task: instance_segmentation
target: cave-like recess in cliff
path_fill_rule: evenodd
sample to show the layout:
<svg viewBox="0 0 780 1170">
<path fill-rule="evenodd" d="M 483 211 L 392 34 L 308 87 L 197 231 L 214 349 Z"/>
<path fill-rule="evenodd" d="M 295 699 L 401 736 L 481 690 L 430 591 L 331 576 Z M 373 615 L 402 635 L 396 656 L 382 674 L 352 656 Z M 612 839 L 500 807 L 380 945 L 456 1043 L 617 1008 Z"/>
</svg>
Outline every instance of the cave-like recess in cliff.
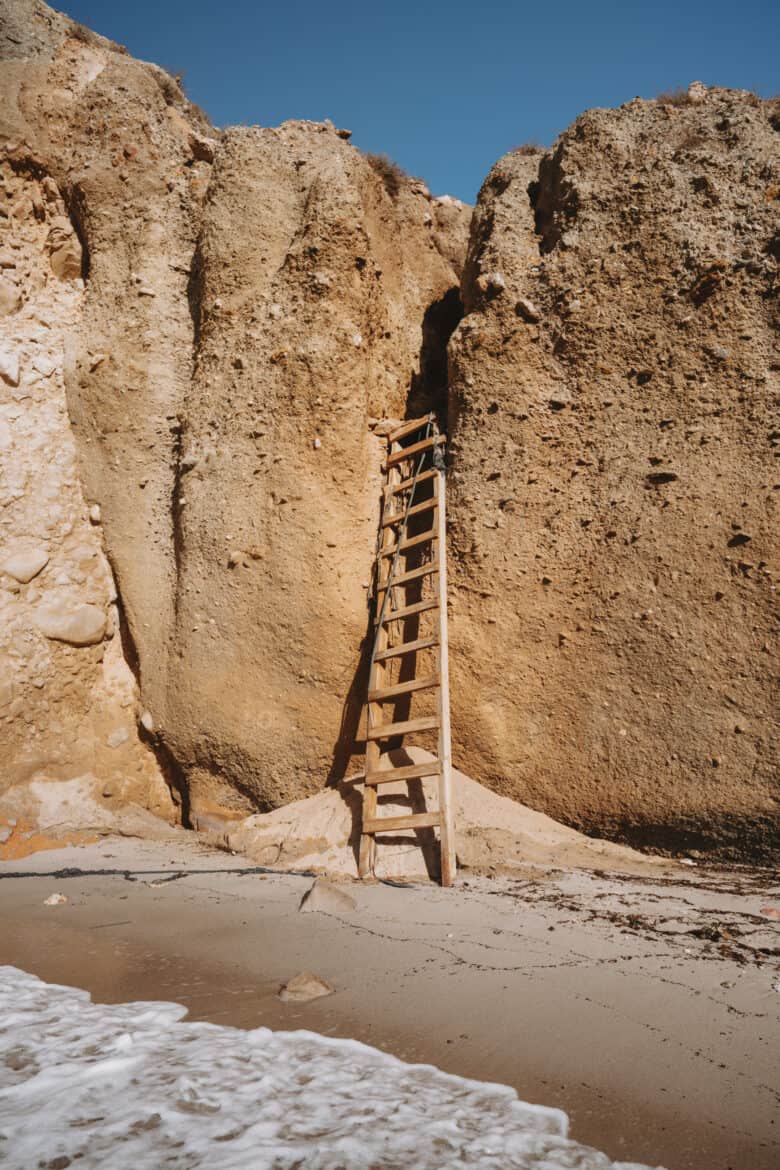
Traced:
<svg viewBox="0 0 780 1170">
<path fill-rule="evenodd" d="M 434 410 L 441 429 L 446 432 L 448 408 L 448 343 L 464 314 L 459 288 L 454 286 L 440 298 L 429 305 L 423 317 L 419 367 L 419 372 L 413 377 L 406 403 L 406 418 L 415 418 Z"/>
</svg>

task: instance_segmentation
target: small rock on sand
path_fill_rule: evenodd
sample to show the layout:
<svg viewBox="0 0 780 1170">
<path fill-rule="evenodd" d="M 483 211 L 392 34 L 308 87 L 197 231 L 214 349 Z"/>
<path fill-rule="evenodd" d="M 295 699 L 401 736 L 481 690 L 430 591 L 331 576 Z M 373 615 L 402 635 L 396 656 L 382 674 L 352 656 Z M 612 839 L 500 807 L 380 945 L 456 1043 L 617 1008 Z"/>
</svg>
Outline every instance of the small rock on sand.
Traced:
<svg viewBox="0 0 780 1170">
<path fill-rule="evenodd" d="M 334 993 L 335 988 L 326 981 L 318 976 L 309 972 L 302 972 L 289 981 L 279 992 L 279 998 L 285 1002 L 305 1002 Z"/>
<path fill-rule="evenodd" d="M 310 888 L 304 895 L 299 906 L 300 912 L 308 912 L 339 913 L 355 911 L 357 903 L 350 895 L 333 884 L 321 879 L 316 879 Z"/>
<path fill-rule="evenodd" d="M 54 893 L 44 900 L 44 905 L 49 906 L 55 906 L 65 904 L 68 900 L 66 896 L 60 893 Z"/>
</svg>

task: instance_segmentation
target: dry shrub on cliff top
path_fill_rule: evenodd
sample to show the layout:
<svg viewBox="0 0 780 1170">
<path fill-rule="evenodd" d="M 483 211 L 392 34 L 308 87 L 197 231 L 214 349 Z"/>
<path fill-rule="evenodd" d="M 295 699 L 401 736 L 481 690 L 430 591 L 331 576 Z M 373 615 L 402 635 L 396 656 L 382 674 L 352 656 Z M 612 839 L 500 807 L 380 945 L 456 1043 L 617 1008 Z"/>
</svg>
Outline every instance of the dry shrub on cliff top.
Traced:
<svg viewBox="0 0 780 1170">
<path fill-rule="evenodd" d="M 107 45 L 115 52 L 125 55 L 129 55 L 127 48 L 123 45 L 119 44 L 101 36 L 86 26 L 75 21 L 72 21 L 69 27 L 69 35 L 74 39 L 88 46 L 99 49 Z"/>
<path fill-rule="evenodd" d="M 678 87 L 672 90 L 660 92 L 655 99 L 660 105 L 683 106 L 692 104 L 691 98 L 687 90 L 681 87 Z"/>
<path fill-rule="evenodd" d="M 509 153 L 521 156 L 534 156 L 545 152 L 546 148 L 536 140 L 530 140 L 514 147 Z"/>
<path fill-rule="evenodd" d="M 368 162 L 381 179 L 390 198 L 396 198 L 404 182 L 411 178 L 406 171 L 386 154 L 367 153 L 366 157 Z"/>
</svg>

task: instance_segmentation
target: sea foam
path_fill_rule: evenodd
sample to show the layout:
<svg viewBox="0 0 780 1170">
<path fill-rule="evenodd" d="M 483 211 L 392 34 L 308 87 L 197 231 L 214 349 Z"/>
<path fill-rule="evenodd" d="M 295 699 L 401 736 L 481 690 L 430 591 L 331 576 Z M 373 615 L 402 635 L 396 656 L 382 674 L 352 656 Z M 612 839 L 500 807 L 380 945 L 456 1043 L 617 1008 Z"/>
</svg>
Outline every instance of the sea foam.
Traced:
<svg viewBox="0 0 780 1170">
<path fill-rule="evenodd" d="M 458 1166 L 486 1170 L 643 1170 L 635 1164 L 612 1163 L 606 1155 L 567 1139 L 567 1116 L 559 1110 L 522 1103 L 511 1088 L 450 1076 L 430 1066 L 408 1064 L 355 1041 L 330 1039 L 311 1032 L 247 1031 L 204 1023 L 182 1023 L 187 1009 L 174 1003 L 94 1004 L 84 991 L 48 984 L 18 969 L 0 966 L 0 1167 L 4 1170 L 30 1170 L 34 1167 L 127 1170 L 436 1170 Z"/>
</svg>

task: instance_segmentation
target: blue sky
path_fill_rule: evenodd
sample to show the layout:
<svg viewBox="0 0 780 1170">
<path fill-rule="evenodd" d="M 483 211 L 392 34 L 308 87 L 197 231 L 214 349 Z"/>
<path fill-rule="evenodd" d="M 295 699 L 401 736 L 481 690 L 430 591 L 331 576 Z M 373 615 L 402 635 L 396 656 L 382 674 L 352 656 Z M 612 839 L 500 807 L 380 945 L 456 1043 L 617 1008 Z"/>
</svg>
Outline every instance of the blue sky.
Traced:
<svg viewBox="0 0 780 1170">
<path fill-rule="evenodd" d="M 353 130 L 353 142 L 364 150 L 388 153 L 411 173 L 424 177 L 435 193 L 447 192 L 471 202 L 491 165 L 508 149 L 530 139 L 549 144 L 584 108 L 616 105 L 638 95 L 648 97 L 695 80 L 753 90 L 766 97 L 780 91 L 780 4 L 775 0 L 656 0 L 652 3 L 612 0 L 538 2 L 407 0 L 373 4 L 371 0 L 221 0 L 59 0 L 67 14 L 123 44 L 135 55 L 184 74 L 185 90 L 219 126 L 240 123 L 273 126 L 288 118 L 326 119 Z"/>
</svg>

